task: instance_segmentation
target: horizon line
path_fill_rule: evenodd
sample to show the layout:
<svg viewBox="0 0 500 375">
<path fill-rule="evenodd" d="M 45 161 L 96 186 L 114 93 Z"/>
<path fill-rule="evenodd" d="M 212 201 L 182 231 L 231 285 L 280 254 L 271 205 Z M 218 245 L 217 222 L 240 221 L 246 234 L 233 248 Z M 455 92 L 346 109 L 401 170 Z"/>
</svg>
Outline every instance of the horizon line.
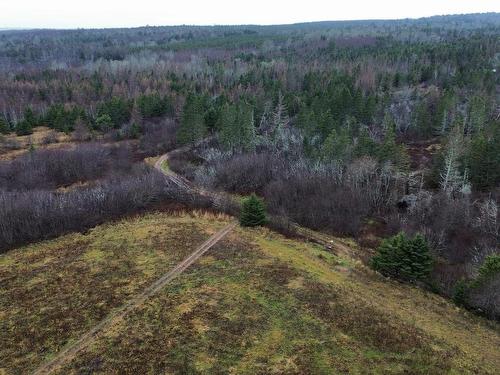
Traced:
<svg viewBox="0 0 500 375">
<path fill-rule="evenodd" d="M 150 24 L 134 26 L 113 26 L 91 27 L 84 27 L 78 26 L 66 28 L 67 27 L 47 27 L 43 26 L 35 27 L 26 27 L 22 26 L 16 27 L 0 27 L 0 32 L 5 31 L 64 31 L 87 30 L 103 30 L 124 29 L 128 29 L 172 27 L 262 27 L 285 26 L 289 26 L 309 24 L 341 22 L 372 22 L 395 21 L 415 21 L 441 17 L 467 16 L 482 15 L 500 15 L 500 12 L 491 11 L 489 12 L 463 13 L 437 14 L 423 17 L 386 18 L 360 19 L 335 19 L 311 21 L 302 21 L 298 22 L 261 24 L 256 23 L 240 24 L 216 24 L 218 23 L 208 24 Z"/>
</svg>

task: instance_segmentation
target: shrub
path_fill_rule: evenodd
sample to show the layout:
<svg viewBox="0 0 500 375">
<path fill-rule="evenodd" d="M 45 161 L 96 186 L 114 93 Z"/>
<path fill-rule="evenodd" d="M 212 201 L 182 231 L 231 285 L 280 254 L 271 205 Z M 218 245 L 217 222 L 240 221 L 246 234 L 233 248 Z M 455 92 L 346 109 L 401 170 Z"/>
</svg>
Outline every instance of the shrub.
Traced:
<svg viewBox="0 0 500 375">
<path fill-rule="evenodd" d="M 103 114 L 103 115 L 98 116 L 95 122 L 96 128 L 101 131 L 105 132 L 113 128 L 114 125 L 111 116 L 107 114 Z"/>
<path fill-rule="evenodd" d="M 175 122 L 170 119 L 166 119 L 159 123 L 145 123 L 141 130 L 142 134 L 140 138 L 140 150 L 146 155 L 156 155 L 170 151 L 177 147 L 176 136 L 177 126 Z"/>
<path fill-rule="evenodd" d="M 500 274 L 500 254 L 495 254 L 487 257 L 484 262 L 481 266 L 479 270 L 479 274 L 477 282 L 485 281 L 495 276 L 496 275 Z"/>
<path fill-rule="evenodd" d="M 264 225 L 267 222 L 266 213 L 264 202 L 260 199 L 253 193 L 249 198 L 245 199 L 242 206 L 242 210 L 240 220 L 241 225 L 244 226 L 251 227 Z"/>
<path fill-rule="evenodd" d="M 232 157 L 214 161 L 209 166 L 213 168 L 215 172 L 215 176 L 214 187 L 222 189 L 226 191 L 244 194 L 255 192 L 262 192 L 266 185 L 278 177 L 279 171 L 284 171 L 286 167 L 285 161 L 274 155 L 267 153 L 256 154 L 253 153 L 249 154 L 241 154 L 232 156 Z"/>
<path fill-rule="evenodd" d="M 4 116 L 0 115 L 0 134 L 6 134 L 10 133 L 10 127 L 8 123 L 3 117 Z"/>
<path fill-rule="evenodd" d="M 461 279 L 463 280 L 458 281 L 455 286 L 453 290 L 453 293 L 452 298 L 455 303 L 456 304 L 460 306 L 466 306 L 467 294 L 468 288 L 468 284 L 465 280 Z"/>
<path fill-rule="evenodd" d="M 85 230 L 106 221 L 149 208 L 156 204 L 173 202 L 186 204 L 198 207 L 211 207 L 212 202 L 201 197 L 196 196 L 181 188 L 157 171 L 144 167 L 138 167 L 128 175 L 110 178 L 90 187 L 76 188 L 64 193 L 37 190 L 9 192 L 0 189 L 0 253 L 14 247 L 22 244 L 58 236 L 68 232 Z"/>
<path fill-rule="evenodd" d="M 478 311 L 490 318 L 495 319 L 500 318 L 500 254 L 495 254 L 487 257 L 479 269 L 477 277 L 471 281 L 461 280 L 455 285 L 452 296 L 453 300 L 457 305 Z"/>
<path fill-rule="evenodd" d="M 125 146 L 105 146 L 95 143 L 89 143 L 76 146 L 70 149 L 48 149 L 34 150 L 11 161 L 0 162 L 0 188 L 9 191 L 37 190 L 54 189 L 80 182 L 86 182 L 96 180 L 112 174 L 128 174 L 133 164 L 131 150 Z"/>
<path fill-rule="evenodd" d="M 378 249 L 378 253 L 372 260 L 372 267 L 383 274 L 403 280 L 408 281 L 423 281 L 429 276 L 432 266 L 432 260 L 426 240 L 419 234 L 415 235 L 412 239 L 407 238 L 405 234 L 402 232 L 397 235 L 383 241 Z"/>
</svg>

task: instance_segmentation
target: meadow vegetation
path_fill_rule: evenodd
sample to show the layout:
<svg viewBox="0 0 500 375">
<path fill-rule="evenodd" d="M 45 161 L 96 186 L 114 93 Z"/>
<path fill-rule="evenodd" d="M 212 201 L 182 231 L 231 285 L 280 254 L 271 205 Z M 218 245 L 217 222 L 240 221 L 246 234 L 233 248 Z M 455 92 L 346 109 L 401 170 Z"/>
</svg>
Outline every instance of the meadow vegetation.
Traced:
<svg viewBox="0 0 500 375">
<path fill-rule="evenodd" d="M 236 230 L 160 293 L 100 334 L 92 344 L 67 362 L 56 373 L 98 373 L 117 372 L 131 374 L 140 372 L 195 373 L 291 374 L 316 373 L 445 374 L 449 373 L 494 374 L 500 363 L 497 351 L 500 340 L 499 325 L 470 314 L 440 297 L 412 286 L 386 280 L 353 258 L 333 253 L 314 244 L 286 238 L 266 229 L 241 229 Z M 186 213 L 181 215 L 155 214 L 98 227 L 85 235 L 75 234 L 12 251 L 1 256 L 0 270 L 5 287 L 2 291 L 2 342 L 6 343 L 0 350 L 1 364 L 8 373 L 19 373 L 31 370 L 154 279 L 228 221 L 227 217 Z M 362 251 L 353 244 L 352 251 Z"/>
</svg>

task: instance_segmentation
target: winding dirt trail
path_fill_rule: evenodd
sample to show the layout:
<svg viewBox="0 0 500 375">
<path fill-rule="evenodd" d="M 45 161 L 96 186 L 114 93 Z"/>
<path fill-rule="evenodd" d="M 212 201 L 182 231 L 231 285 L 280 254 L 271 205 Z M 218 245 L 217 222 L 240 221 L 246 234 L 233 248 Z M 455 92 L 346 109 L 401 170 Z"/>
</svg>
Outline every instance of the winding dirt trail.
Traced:
<svg viewBox="0 0 500 375">
<path fill-rule="evenodd" d="M 236 226 L 236 222 L 228 225 L 212 236 L 204 243 L 195 250 L 194 252 L 181 262 L 173 269 L 165 274 L 147 288 L 124 305 L 111 313 L 104 319 L 73 343 L 60 351 L 56 356 L 36 369 L 33 373 L 35 375 L 49 374 L 58 368 L 73 357 L 80 351 L 86 347 L 96 338 L 98 334 L 126 316 L 126 314 L 144 303 L 146 299 L 154 295 L 173 279 L 179 275 L 228 234 Z"/>
<path fill-rule="evenodd" d="M 193 187 L 190 181 L 170 170 L 166 170 L 163 168 L 163 164 L 168 161 L 169 157 L 174 154 L 185 151 L 189 149 L 188 147 L 184 147 L 172 151 L 167 153 L 163 155 L 155 162 L 154 167 L 156 169 L 166 176 L 179 187 L 184 188 L 189 190 L 193 190 Z"/>
</svg>

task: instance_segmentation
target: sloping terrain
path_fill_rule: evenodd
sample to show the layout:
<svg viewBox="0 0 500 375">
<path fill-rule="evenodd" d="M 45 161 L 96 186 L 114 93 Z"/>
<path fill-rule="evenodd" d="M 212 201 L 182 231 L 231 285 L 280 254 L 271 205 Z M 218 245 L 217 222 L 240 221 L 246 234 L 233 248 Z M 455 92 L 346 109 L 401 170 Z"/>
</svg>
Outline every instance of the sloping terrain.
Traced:
<svg viewBox="0 0 500 375">
<path fill-rule="evenodd" d="M 493 374 L 500 366 L 500 327 L 459 309 L 440 297 L 413 287 L 385 280 L 348 256 L 337 256 L 318 246 L 285 238 L 266 229 L 239 229 L 230 234 L 195 264 L 140 307 L 99 335 L 93 343 L 65 363 L 56 373 L 152 373 L 317 374 L 346 373 L 413 374 L 468 373 Z M 181 215 L 155 214 L 98 227 L 86 235 L 72 235 L 9 252 L 0 258 L 1 303 L 0 364 L 7 373 L 25 373 L 36 368 L 106 315 L 167 271 L 209 236 L 229 222 L 229 218 L 198 215 Z"/>
<path fill-rule="evenodd" d="M 66 344 L 77 339 L 105 317 L 114 309 L 118 308 L 155 281 L 162 275 L 172 269 L 211 235 L 224 226 L 224 222 L 213 216 L 166 216 L 159 213 L 111 224 L 100 226 L 86 234 L 73 234 L 12 251 L 0 257 L 0 342 L 0 368 L 6 369 L 8 373 L 25 373 L 36 368 L 42 361 L 58 351 Z"/>
</svg>

